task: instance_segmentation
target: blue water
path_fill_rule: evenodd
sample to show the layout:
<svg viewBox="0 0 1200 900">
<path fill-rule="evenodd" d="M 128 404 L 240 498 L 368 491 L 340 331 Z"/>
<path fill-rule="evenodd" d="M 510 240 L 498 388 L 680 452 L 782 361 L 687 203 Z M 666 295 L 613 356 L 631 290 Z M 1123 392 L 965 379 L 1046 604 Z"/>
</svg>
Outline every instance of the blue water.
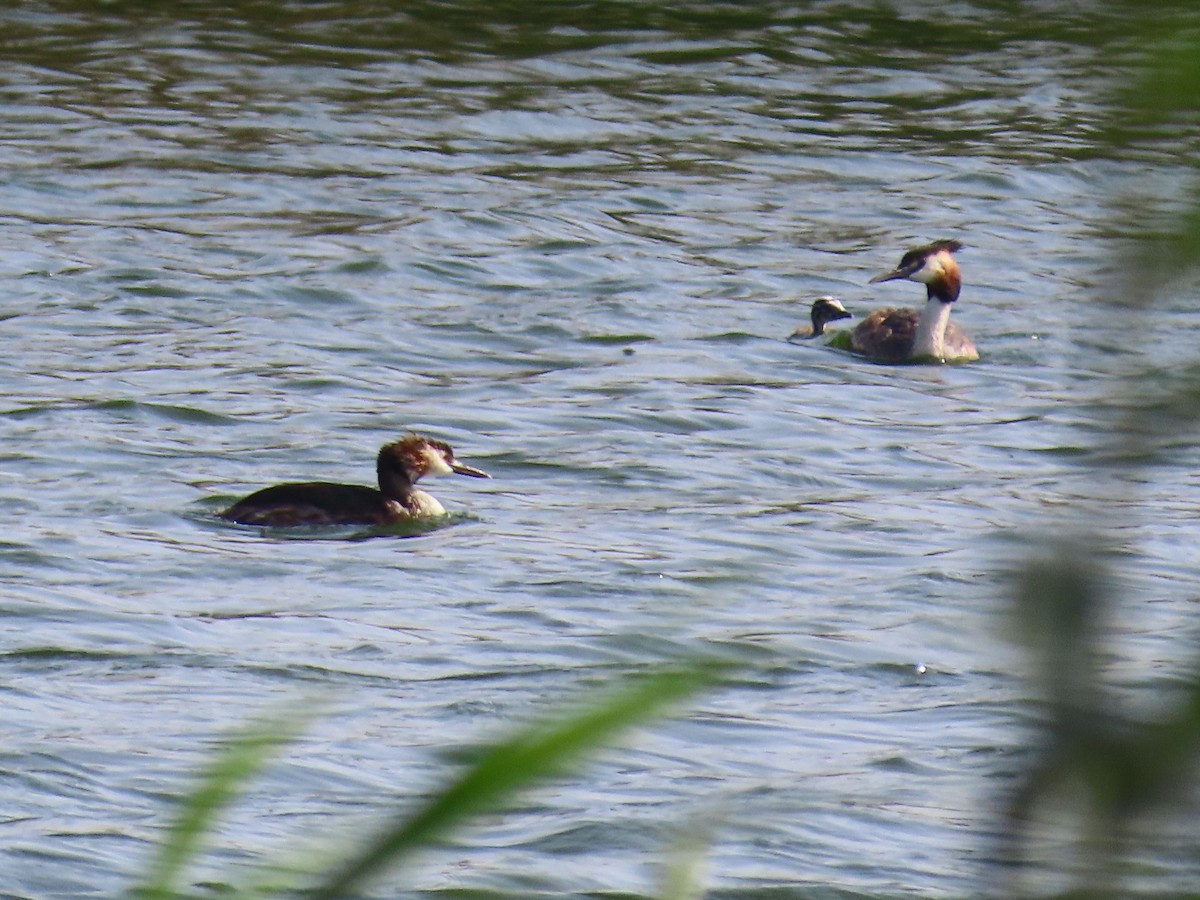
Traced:
<svg viewBox="0 0 1200 900">
<path fill-rule="evenodd" d="M 1123 209 L 1174 204 L 1188 175 L 1185 131 L 1146 147 L 1108 147 L 1105 105 L 1135 36 L 1117 17 L 1040 3 L 1040 32 L 1005 7 L 965 4 L 948 25 L 935 5 L 894 15 L 878 4 L 550 8 L 417 5 L 389 14 L 341 4 L 166 9 L 62 4 L 0 12 L 9 64 L 0 95 L 0 272 L 5 288 L 0 366 L 0 651 L 3 892 L 22 897 L 121 896 L 143 872 L 181 793 L 231 727 L 294 702 L 321 702 L 322 712 L 225 820 L 194 881 L 224 881 L 332 834 L 360 839 L 385 810 L 410 807 L 455 769 L 455 751 L 662 660 L 717 650 L 748 664 L 734 683 L 466 833 L 376 889 L 381 898 L 480 888 L 521 896 L 658 891 L 663 864 L 698 821 L 712 897 L 963 897 L 994 891 L 998 799 L 1019 769 L 1038 711 L 1025 657 L 1007 640 L 1011 569 L 1047 536 L 1107 526 L 1128 559 L 1110 669 L 1126 688 L 1172 678 L 1194 637 L 1196 457 L 1190 441 L 1147 438 L 1151 460 L 1133 472 L 1100 465 L 1156 373 L 1194 360 L 1197 314 L 1188 285 L 1167 291 L 1152 315 L 1120 311 Z M 452 514 L 445 527 L 414 537 L 288 536 L 224 525 L 211 513 L 246 491 L 282 480 L 371 481 L 377 447 L 409 429 L 440 437 L 495 480 L 439 479 L 428 486 Z M 971 366 L 891 368 L 785 340 L 817 294 L 836 293 L 856 312 L 922 300 L 919 285 L 866 283 L 916 243 L 958 237 L 966 286 L 954 314 L 984 355 Z M 1138 856 L 1137 886 L 1176 891 L 1199 875 L 1186 823 L 1166 824 Z M 1060 886 L 1052 860 L 1028 877 L 1040 890 Z"/>
</svg>

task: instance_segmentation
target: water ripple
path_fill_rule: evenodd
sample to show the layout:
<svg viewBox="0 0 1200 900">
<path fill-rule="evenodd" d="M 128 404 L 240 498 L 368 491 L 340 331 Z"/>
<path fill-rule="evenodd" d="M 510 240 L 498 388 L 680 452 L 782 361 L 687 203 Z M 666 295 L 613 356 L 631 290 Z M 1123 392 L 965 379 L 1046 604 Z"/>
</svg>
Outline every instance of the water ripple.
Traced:
<svg viewBox="0 0 1200 900">
<path fill-rule="evenodd" d="M 806 894 L 966 896 L 991 890 L 985 873 L 966 867 L 996 824 L 989 805 L 1036 713 L 1013 652 L 993 637 L 1008 588 L 1001 568 L 1024 552 L 1029 532 L 1065 528 L 1116 498 L 1113 536 L 1138 613 L 1122 627 L 1118 671 L 1132 687 L 1169 685 L 1189 623 L 1195 468 L 1187 439 L 1147 444 L 1145 479 L 1115 463 L 1112 384 L 1191 362 L 1197 314 L 1185 288 L 1137 323 L 1097 313 L 1126 206 L 1177 205 L 1193 125 L 1150 147 L 1108 147 L 1103 96 L 1128 79 L 1137 33 L 1120 13 L 1049 2 L 1032 19 L 965 3 L 948 23 L 941 5 L 621 4 L 566 9 L 417 3 L 387 12 L 347 4 L 97 9 L 64 2 L 2 12 L 8 69 L 1 98 L 6 357 L 0 363 L 0 509 L 6 513 L 0 631 L 7 824 L 22 831 L 0 851 L 10 889 L 32 897 L 126 893 L 182 789 L 223 730 L 298 695 L 329 697 L 329 710 L 235 810 L 198 878 L 216 880 L 309 832 L 415 803 L 476 741 L 550 698 L 704 648 L 751 661 L 749 674 L 594 766 L 433 854 L 414 884 L 381 886 L 379 895 L 497 889 L 516 895 L 654 891 L 652 870 L 685 821 L 711 822 L 713 898 Z M 496 477 L 484 487 L 443 479 L 430 485 L 454 517 L 431 532 L 361 541 L 327 533 L 296 540 L 218 523 L 211 512 L 247 487 L 296 478 L 371 482 L 378 445 L 411 428 L 443 438 Z M 785 342 L 816 294 L 837 293 L 853 311 L 922 300 L 917 285 L 867 285 L 912 242 L 961 235 L 966 287 L 954 315 L 984 349 L 979 364 L 941 368 L 874 366 L 827 348 Z M 1196 873 L 1167 845 L 1145 871 Z M 1155 341 L 1155 361 L 1137 354 L 1131 334 Z"/>
</svg>

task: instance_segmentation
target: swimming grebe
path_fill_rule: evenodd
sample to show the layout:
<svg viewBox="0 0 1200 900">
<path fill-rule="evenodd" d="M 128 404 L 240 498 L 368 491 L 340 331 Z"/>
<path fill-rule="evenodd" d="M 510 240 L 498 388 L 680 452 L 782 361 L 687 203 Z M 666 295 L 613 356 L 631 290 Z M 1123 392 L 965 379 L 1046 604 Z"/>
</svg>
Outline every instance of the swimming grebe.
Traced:
<svg viewBox="0 0 1200 900">
<path fill-rule="evenodd" d="M 382 446 L 377 458 L 378 489 L 358 485 L 318 482 L 280 484 L 252 493 L 217 515 L 239 524 L 269 526 L 383 524 L 444 515 L 446 511 L 435 498 L 413 486 L 422 477 L 455 473 L 480 478 L 491 478 L 486 472 L 458 462 L 449 444 L 414 434 Z"/>
<path fill-rule="evenodd" d="M 826 326 L 829 322 L 852 317 L 840 301 L 830 296 L 823 296 L 816 299 L 811 306 L 811 326 L 800 326 L 789 336 L 788 341 L 807 339 L 824 335 Z"/>
<path fill-rule="evenodd" d="M 853 351 L 881 362 L 933 361 L 938 362 L 975 360 L 979 358 L 975 345 L 959 327 L 949 321 L 952 305 L 958 299 L 962 276 L 952 254 L 963 248 L 957 240 L 941 240 L 906 252 L 895 269 L 872 278 L 870 284 L 902 278 L 923 283 L 927 290 L 927 302 L 922 310 L 885 308 L 873 312 L 852 331 L 850 347 Z"/>
</svg>

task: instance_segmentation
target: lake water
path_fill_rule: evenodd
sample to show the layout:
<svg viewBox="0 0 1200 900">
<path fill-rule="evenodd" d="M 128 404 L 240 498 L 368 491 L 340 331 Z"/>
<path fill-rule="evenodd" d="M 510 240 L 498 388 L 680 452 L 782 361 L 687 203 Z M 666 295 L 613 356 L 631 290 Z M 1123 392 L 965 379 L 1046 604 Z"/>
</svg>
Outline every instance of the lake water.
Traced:
<svg viewBox="0 0 1200 900">
<path fill-rule="evenodd" d="M 1109 401 L 1133 405 L 1151 373 L 1193 361 L 1200 318 L 1190 283 L 1159 299 L 1151 317 L 1117 310 L 1123 210 L 1175 205 L 1190 174 L 1191 130 L 1115 150 L 1104 142 L 1106 95 L 1128 79 L 1135 19 L 1077 4 L 787 4 L 405 5 L 402 13 L 365 4 L 98 5 L 52 2 L 1 12 L 0 197 L 5 355 L 0 363 L 0 686 L 3 690 L 0 855 L 6 897 L 121 896 L 141 873 L 173 806 L 229 728 L 309 696 L 329 707 L 226 819 L 199 883 L 330 834 L 363 835 L 383 810 L 410 805 L 447 775 L 460 749 L 650 664 L 715 649 L 752 663 L 733 685 L 700 697 L 681 717 L 640 730 L 631 744 L 464 834 L 371 896 L 433 896 L 479 888 L 518 897 L 656 892 L 661 861 L 703 821 L 711 897 L 962 897 L 992 892 L 996 801 L 1019 767 L 1039 710 L 1024 656 L 1005 639 L 1011 568 L 1043 536 L 1110 523 L 1129 564 L 1111 666 L 1123 687 L 1148 691 L 1176 676 L 1195 636 L 1197 457 L 1190 440 L 1152 442 L 1152 460 L 1133 471 L 1100 466 L 1121 420 Z M 495 480 L 439 479 L 428 486 L 454 516 L 445 527 L 413 538 L 284 537 L 221 524 L 211 514 L 237 495 L 280 480 L 372 481 L 377 447 L 410 429 L 440 437 Z M 836 293 L 853 312 L 922 300 L 917 284 L 866 284 L 912 245 L 958 237 L 966 287 L 953 315 L 982 348 L 978 364 L 889 368 L 786 338 L 817 294 Z M 1194 834 L 1170 822 L 1141 855 L 1130 887 L 1179 891 L 1200 877 Z M 1049 864 L 1033 886 L 1061 886 Z"/>
</svg>

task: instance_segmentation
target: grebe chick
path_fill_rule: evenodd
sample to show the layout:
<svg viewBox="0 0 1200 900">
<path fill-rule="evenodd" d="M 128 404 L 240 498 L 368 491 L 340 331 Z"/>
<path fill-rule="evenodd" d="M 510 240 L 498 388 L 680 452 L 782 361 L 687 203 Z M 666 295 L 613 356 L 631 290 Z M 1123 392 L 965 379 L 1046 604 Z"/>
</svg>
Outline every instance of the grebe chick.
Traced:
<svg viewBox="0 0 1200 900">
<path fill-rule="evenodd" d="M 926 284 L 927 300 L 923 310 L 886 308 L 872 312 L 852 331 L 850 349 L 880 362 L 940 362 L 977 360 L 979 356 L 973 341 L 949 319 L 952 306 L 958 299 L 961 285 L 961 273 L 952 255 L 963 247 L 956 240 L 941 240 L 906 252 L 895 269 L 871 278 L 870 284 L 902 278 Z"/>
<path fill-rule="evenodd" d="M 823 296 L 816 299 L 811 306 L 811 326 L 800 325 L 789 337 L 789 341 L 814 338 L 824 335 L 826 326 L 829 322 L 852 317 L 841 302 L 832 296 Z"/>
<path fill-rule="evenodd" d="M 433 496 L 413 486 L 423 476 L 458 474 L 479 478 L 491 478 L 487 473 L 457 461 L 449 444 L 414 434 L 409 434 L 399 440 L 382 446 L 377 458 L 378 489 L 359 485 L 319 482 L 280 484 L 254 492 L 217 515 L 240 524 L 266 526 L 328 525 L 378 525 L 444 515 L 446 511 Z"/>
</svg>

